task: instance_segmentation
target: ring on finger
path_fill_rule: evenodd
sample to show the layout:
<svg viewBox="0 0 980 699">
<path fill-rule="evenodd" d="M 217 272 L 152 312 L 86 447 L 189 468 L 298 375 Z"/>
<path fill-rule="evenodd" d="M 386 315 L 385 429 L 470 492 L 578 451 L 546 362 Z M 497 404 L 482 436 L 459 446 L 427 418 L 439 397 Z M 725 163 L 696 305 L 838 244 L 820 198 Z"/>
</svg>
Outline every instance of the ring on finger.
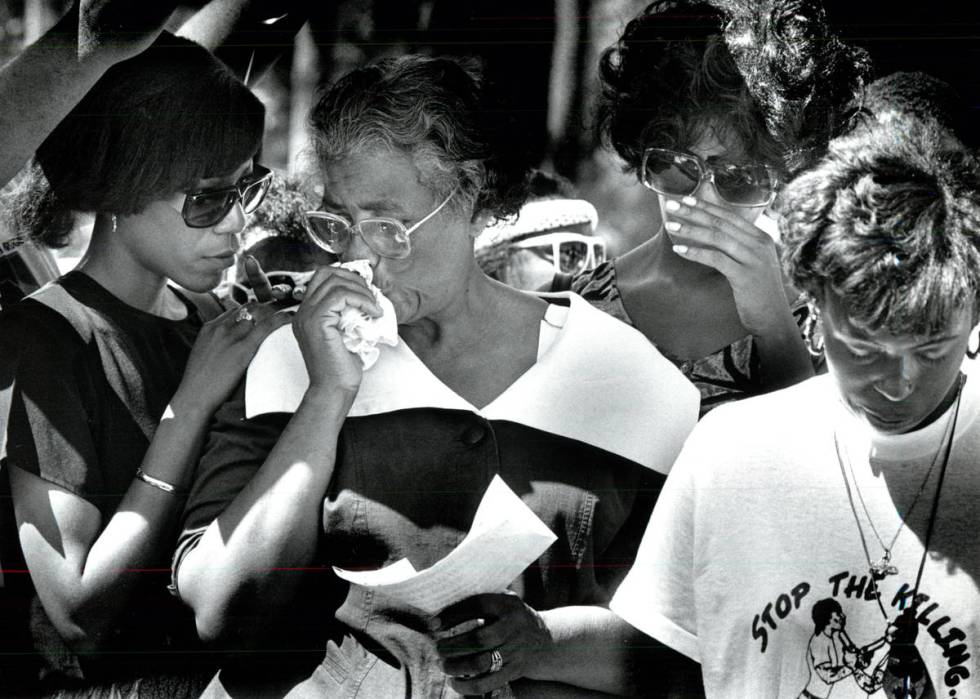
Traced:
<svg viewBox="0 0 980 699">
<path fill-rule="evenodd" d="M 491 662 L 488 670 L 488 674 L 492 674 L 498 672 L 503 666 L 503 659 L 499 650 L 496 649 L 491 651 L 490 658 L 491 656 Z"/>
<path fill-rule="evenodd" d="M 239 309 L 235 317 L 235 324 L 248 321 L 254 326 L 257 322 L 248 307 L 243 305 Z"/>
</svg>

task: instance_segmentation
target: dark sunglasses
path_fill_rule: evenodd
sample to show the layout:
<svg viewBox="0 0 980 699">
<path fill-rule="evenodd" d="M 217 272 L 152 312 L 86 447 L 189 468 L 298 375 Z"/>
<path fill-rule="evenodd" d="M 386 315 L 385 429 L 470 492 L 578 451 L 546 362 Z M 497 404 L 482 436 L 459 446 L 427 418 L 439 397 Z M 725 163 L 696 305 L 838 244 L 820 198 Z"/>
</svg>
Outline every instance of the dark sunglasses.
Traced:
<svg viewBox="0 0 980 699">
<path fill-rule="evenodd" d="M 213 226 L 223 220 L 237 203 L 241 202 L 245 214 L 254 212 L 262 202 L 272 182 L 272 172 L 263 166 L 255 164 L 252 172 L 242 177 L 239 182 L 232 186 L 194 191 L 186 194 L 181 212 L 186 225 L 193 228 L 203 228 Z"/>
<path fill-rule="evenodd" d="M 660 194 L 682 197 L 694 194 L 705 180 L 710 180 L 720 198 L 732 206 L 741 207 L 767 206 L 775 199 L 778 183 L 778 176 L 774 169 L 762 163 L 727 163 L 708 158 L 709 163 L 694 154 L 658 148 L 649 148 L 644 151 L 641 170 L 641 180 L 646 187 Z"/>
</svg>

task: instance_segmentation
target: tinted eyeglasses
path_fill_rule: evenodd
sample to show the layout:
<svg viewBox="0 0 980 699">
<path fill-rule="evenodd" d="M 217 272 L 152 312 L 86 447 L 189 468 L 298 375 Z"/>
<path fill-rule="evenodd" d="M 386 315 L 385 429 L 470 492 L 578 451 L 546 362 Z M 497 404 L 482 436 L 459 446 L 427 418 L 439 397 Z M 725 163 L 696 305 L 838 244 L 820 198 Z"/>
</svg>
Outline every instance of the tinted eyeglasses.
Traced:
<svg viewBox="0 0 980 699">
<path fill-rule="evenodd" d="M 741 207 L 767 206 L 775 199 L 778 183 L 778 176 L 774 169 L 761 163 L 729 163 L 710 156 L 706 161 L 693 154 L 658 148 L 649 148 L 644 151 L 641 170 L 641 180 L 646 187 L 660 194 L 680 197 L 694 194 L 705 180 L 710 180 L 720 198 L 732 206 Z"/>
<path fill-rule="evenodd" d="M 254 212 L 262 202 L 271 184 L 272 174 L 270 170 L 256 163 L 252 172 L 245 175 L 233 186 L 197 190 L 186 194 L 181 212 L 184 222 L 191 228 L 203 228 L 213 226 L 223 220 L 237 203 L 241 202 L 245 214 Z"/>
<path fill-rule="evenodd" d="M 320 248 L 337 255 L 342 255 L 350 246 L 354 235 L 359 235 L 372 251 L 382 257 L 394 259 L 405 259 L 411 254 L 410 235 L 441 211 L 455 194 L 455 190 L 432 211 L 413 225 L 407 228 L 399 220 L 383 217 L 365 219 L 353 225 L 339 215 L 321 211 L 313 211 L 305 212 L 304 219 L 309 236 Z"/>
<path fill-rule="evenodd" d="M 571 232 L 560 231 L 527 238 L 513 243 L 513 248 L 531 250 L 553 264 L 556 273 L 578 273 L 592 268 L 606 260 L 605 244 L 602 239 Z"/>
</svg>

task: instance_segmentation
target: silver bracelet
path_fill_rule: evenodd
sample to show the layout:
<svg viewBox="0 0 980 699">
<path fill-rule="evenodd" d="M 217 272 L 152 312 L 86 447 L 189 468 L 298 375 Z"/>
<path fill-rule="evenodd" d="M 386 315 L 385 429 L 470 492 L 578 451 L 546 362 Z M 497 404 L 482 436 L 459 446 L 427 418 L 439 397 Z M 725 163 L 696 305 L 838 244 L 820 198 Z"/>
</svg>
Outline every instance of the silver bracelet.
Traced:
<svg viewBox="0 0 980 699">
<path fill-rule="evenodd" d="M 169 494 L 178 494 L 177 488 L 173 485 L 162 480 L 155 478 L 144 473 L 142 469 L 138 468 L 135 474 L 136 478 L 151 486 L 161 490 Z"/>
</svg>

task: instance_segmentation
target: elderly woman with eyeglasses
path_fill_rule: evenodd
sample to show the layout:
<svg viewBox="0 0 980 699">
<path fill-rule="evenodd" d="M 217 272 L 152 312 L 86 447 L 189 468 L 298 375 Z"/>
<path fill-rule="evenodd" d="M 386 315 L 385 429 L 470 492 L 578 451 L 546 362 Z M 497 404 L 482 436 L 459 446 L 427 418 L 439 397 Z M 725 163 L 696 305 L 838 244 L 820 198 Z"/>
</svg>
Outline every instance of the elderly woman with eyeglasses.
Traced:
<svg viewBox="0 0 980 699">
<path fill-rule="evenodd" d="M 641 335 L 568 293 L 548 302 L 485 277 L 474 260 L 473 240 L 491 218 L 515 212 L 524 198 L 528 162 L 500 126 L 472 67 L 452 60 L 416 57 L 389 58 L 345 76 L 321 98 L 311 113 L 324 192 L 321 211 L 309 214 L 311 233 L 345 261 L 364 260 L 397 321 L 398 345 L 381 347 L 378 362 L 369 370 L 344 346 L 339 319 L 352 308 L 371 318 L 383 314 L 382 305 L 362 276 L 342 267 L 321 268 L 312 278 L 291 327 L 270 337 L 251 366 L 243 389 L 219 412 L 187 506 L 174 572 L 177 592 L 194 610 L 201 635 L 219 647 L 310 648 L 301 637 L 316 625 L 327 648 L 312 667 L 292 668 L 285 678 L 279 652 L 270 668 L 249 652 L 246 667 L 228 665 L 211 686 L 209 696 L 248 691 L 267 697 L 292 692 L 320 696 L 455 696 L 510 689 L 535 696 L 618 680 L 576 670 L 594 653 L 618 654 L 616 645 L 594 650 L 577 642 L 612 595 L 630 559 L 668 466 L 697 416 L 697 392 Z M 497 475 L 558 538 L 508 589 L 469 597 L 434 615 L 361 586 L 340 584 L 323 566 L 360 570 L 379 569 L 406 557 L 418 571 L 446 557 L 470 530 L 478 503 Z"/>
<path fill-rule="evenodd" d="M 779 270 L 775 224 L 763 214 L 775 201 L 781 180 L 785 179 L 784 148 L 767 130 L 767 116 L 750 91 L 722 35 L 723 14 L 707 3 L 657 0 L 629 23 L 619 41 L 603 55 L 599 69 L 603 85 L 597 124 L 601 138 L 625 161 L 625 168 L 658 197 L 662 227 L 640 246 L 573 279 L 571 289 L 620 319 L 635 326 L 700 389 L 702 414 L 725 402 L 787 386 L 812 375 L 813 369 L 798 328 L 805 316 L 805 303 Z"/>
<path fill-rule="evenodd" d="M 89 696 L 191 697 L 204 686 L 189 677 L 202 658 L 191 618 L 167 595 L 164 571 L 173 551 L 175 527 L 211 415 L 233 390 L 262 339 L 285 320 L 263 305 L 225 311 L 209 293 L 233 261 L 247 213 L 259 206 L 268 185 L 268 172 L 254 160 L 262 142 L 263 106 L 233 74 L 203 47 L 166 34 L 143 53 L 111 67 L 38 148 L 20 200 L 19 219 L 36 241 L 58 248 L 70 236 L 75 212 L 95 212 L 91 245 L 77 268 L 4 312 L 0 327 L 0 552 L 3 563 L 0 657 L 0 695 L 31 697 L 46 691 Z"/>
</svg>

